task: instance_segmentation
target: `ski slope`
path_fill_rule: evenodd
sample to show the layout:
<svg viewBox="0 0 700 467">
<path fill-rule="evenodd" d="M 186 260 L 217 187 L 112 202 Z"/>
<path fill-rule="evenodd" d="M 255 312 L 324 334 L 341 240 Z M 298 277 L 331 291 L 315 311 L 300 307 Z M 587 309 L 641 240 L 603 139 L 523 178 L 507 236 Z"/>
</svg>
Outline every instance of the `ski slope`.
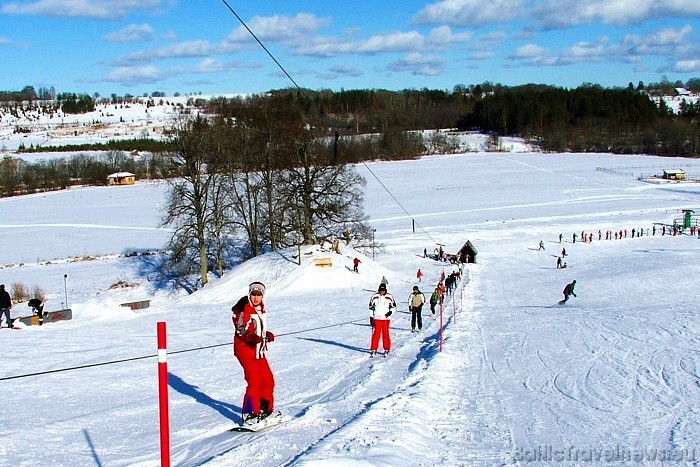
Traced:
<svg viewBox="0 0 700 467">
<path fill-rule="evenodd" d="M 477 153 L 358 165 L 358 171 L 367 178 L 366 206 L 379 248 L 373 257 L 341 244 L 341 255 L 306 246 L 299 266 L 296 248 L 258 257 L 239 265 L 193 294 L 157 289 L 153 274 L 157 256 L 124 256 L 128 251 L 158 251 L 170 234 L 158 227 L 165 184 L 139 183 L 131 187 L 92 188 L 0 200 L 3 216 L 0 282 L 42 286 L 48 296 L 48 311 L 69 302 L 75 319 L 17 331 L 0 329 L 0 386 L 8 410 L 0 411 L 0 464 L 18 466 L 157 466 L 159 459 L 156 322 L 167 322 L 172 465 L 186 466 L 369 465 L 543 465 L 552 462 L 619 465 L 635 456 L 669 465 L 698 456 L 700 384 L 700 320 L 697 309 L 700 238 L 659 234 L 661 225 L 669 225 L 686 207 L 700 212 L 700 185 L 652 185 L 600 171 L 596 167 L 675 165 L 688 160 L 602 154 L 545 154 Z M 266 283 L 270 326 L 277 337 L 268 354 L 276 379 L 276 405 L 294 420 L 256 435 L 225 431 L 238 422 L 245 382 L 232 352 L 230 308 L 254 279 Z M 428 296 L 442 272 L 452 268 L 422 255 L 441 243 L 449 254 L 457 251 L 469 239 L 478 250 L 477 263 L 465 266 L 465 279 L 443 310 L 444 332 L 440 345 L 439 322 L 425 308 L 423 333 L 412 334 L 406 304 L 418 267 L 425 273 L 420 289 Z M 369 328 L 367 302 L 384 275 L 400 307 L 392 323 L 392 354 L 386 358 L 368 359 Z M 650 229 L 657 224 L 657 235 L 598 241 L 597 230 Z M 558 307 L 563 287 L 575 278 L 577 297 Z M 120 303 L 151 299 L 151 308 L 133 311 Z M 592 243 L 572 242 L 572 233 L 594 232 Z M 556 257 L 565 246 L 568 269 L 555 269 Z M 313 266 L 314 257 L 331 257 L 332 268 Z M 16 304 L 12 316 L 29 313 L 26 304 Z M 359 274 L 352 273 L 353 257 L 361 258 Z M 111 289 L 119 280 L 131 286 Z"/>
</svg>

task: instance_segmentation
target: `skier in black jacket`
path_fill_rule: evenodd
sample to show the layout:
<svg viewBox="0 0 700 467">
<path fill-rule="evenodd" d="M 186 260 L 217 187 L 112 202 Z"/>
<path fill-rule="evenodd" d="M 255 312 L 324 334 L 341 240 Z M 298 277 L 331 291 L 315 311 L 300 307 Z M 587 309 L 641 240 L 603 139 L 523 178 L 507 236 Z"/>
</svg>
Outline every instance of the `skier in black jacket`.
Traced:
<svg viewBox="0 0 700 467">
<path fill-rule="evenodd" d="M 563 291 L 564 297 L 564 299 L 558 303 L 562 304 L 566 303 L 568 300 L 570 295 L 572 295 L 576 297 L 574 290 L 576 284 L 576 280 L 573 280 L 572 282 L 566 285 Z"/>
<path fill-rule="evenodd" d="M 8 328 L 13 328 L 12 320 L 10 311 L 12 307 L 12 302 L 11 298 L 9 294 L 5 289 L 5 285 L 0 283 L 0 323 L 1 325 L 3 315 L 5 316 Z"/>
</svg>

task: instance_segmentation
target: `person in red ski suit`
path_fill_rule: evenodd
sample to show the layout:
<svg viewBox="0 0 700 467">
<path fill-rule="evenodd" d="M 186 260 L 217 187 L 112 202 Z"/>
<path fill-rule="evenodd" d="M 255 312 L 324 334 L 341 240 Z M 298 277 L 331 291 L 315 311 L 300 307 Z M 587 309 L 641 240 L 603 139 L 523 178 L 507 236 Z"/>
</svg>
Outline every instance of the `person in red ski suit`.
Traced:
<svg viewBox="0 0 700 467">
<path fill-rule="evenodd" d="M 247 386 L 242 405 L 242 417 L 243 423 L 256 423 L 270 415 L 274 409 L 274 388 L 275 384 L 273 375 L 265 355 L 268 343 L 273 342 L 275 337 L 273 333 L 267 330 L 266 313 L 263 298 L 265 291 L 265 286 L 260 282 L 254 282 L 249 285 L 249 296 L 243 296 L 232 308 L 233 315 L 234 335 L 233 340 L 234 354 L 242 366 Z"/>
<path fill-rule="evenodd" d="M 390 318 L 396 308 L 396 303 L 392 295 L 388 294 L 386 284 L 381 283 L 378 288 L 378 292 L 373 294 L 369 302 L 370 316 L 370 322 L 372 326 L 372 333 L 370 351 L 370 357 L 375 357 L 379 344 L 380 337 L 382 340 L 383 347 L 385 351 L 385 357 L 391 349 L 391 341 L 389 331 Z"/>
</svg>

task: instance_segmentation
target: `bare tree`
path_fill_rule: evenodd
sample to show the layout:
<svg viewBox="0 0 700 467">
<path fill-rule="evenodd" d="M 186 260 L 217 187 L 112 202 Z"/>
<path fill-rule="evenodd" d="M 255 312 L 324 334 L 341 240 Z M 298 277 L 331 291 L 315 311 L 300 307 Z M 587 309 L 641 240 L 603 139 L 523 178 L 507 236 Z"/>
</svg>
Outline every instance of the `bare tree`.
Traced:
<svg viewBox="0 0 700 467">
<path fill-rule="evenodd" d="M 359 230 L 366 231 L 364 227 L 365 217 L 363 213 L 363 194 L 362 189 L 366 183 L 365 179 L 355 171 L 354 167 L 346 164 L 330 165 L 328 154 L 331 150 L 319 142 L 299 147 L 295 167 L 285 171 L 285 180 L 280 195 L 289 201 L 289 225 L 298 229 L 305 244 L 313 244 L 320 240 L 340 236 L 348 221 L 363 227 Z M 286 240 L 285 246 L 296 244 L 292 241 Z"/>
<path fill-rule="evenodd" d="M 207 225 L 210 220 L 210 186 L 213 181 L 213 174 L 209 172 L 208 161 L 213 160 L 211 126 L 207 120 L 198 117 L 191 121 L 180 121 L 171 132 L 173 149 L 171 161 L 179 177 L 169 180 L 170 186 L 163 225 L 175 228 L 170 244 L 173 254 L 171 265 L 181 272 L 188 272 L 198 268 L 201 285 L 204 286 L 208 281 L 208 264 Z"/>
</svg>

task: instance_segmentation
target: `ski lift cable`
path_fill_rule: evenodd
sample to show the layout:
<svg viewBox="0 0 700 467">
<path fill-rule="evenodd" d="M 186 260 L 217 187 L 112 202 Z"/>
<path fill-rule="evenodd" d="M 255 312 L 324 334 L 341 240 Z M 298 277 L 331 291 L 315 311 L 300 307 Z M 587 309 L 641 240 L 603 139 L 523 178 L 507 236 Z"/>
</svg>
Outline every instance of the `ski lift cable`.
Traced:
<svg viewBox="0 0 700 467">
<path fill-rule="evenodd" d="M 362 163 L 365 167 L 398 205 L 406 214 L 410 218 L 427 237 L 435 243 L 439 243 L 422 227 L 422 225 L 416 221 L 413 217 L 407 210 L 384 184 L 381 180 L 371 169 L 364 161 Z"/>
<path fill-rule="evenodd" d="M 103 366 L 119 364 L 155 358 L 158 357 L 158 353 L 125 358 L 108 361 L 97 362 L 88 364 L 53 369 L 9 376 L 0 377 L 0 382 L 10 380 L 21 379 L 29 377 L 40 376 Z M 351 320 L 333 323 L 325 325 L 301 329 L 284 333 L 279 333 L 276 337 L 290 336 L 330 328 L 365 322 L 365 318 Z M 227 346 L 232 346 L 232 341 L 221 343 L 201 346 L 172 351 L 167 352 L 169 356 L 185 353 L 193 352 Z"/>
<path fill-rule="evenodd" d="M 226 0 L 222 0 L 222 2 L 255 40 L 280 69 L 284 74 L 302 94 L 305 94 L 304 90 L 296 82 L 283 66 L 274 56 L 243 20 L 230 5 Z M 399 206 L 412 220 L 429 239 L 435 243 L 437 243 L 413 217 L 403 206 L 392 193 L 381 181 L 368 166 L 364 161 L 362 163 L 367 169 L 377 180 L 384 189 Z"/>
</svg>

